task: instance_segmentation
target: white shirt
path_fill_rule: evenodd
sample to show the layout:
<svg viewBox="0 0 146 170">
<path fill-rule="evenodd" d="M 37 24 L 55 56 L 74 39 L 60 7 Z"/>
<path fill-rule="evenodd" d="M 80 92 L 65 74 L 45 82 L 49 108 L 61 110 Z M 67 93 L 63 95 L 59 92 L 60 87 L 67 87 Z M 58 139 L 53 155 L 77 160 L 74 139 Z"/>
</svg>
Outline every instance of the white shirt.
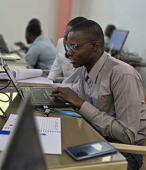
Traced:
<svg viewBox="0 0 146 170">
<path fill-rule="evenodd" d="M 78 92 L 76 91 L 78 84 L 80 68 L 74 68 L 72 64 L 70 63 L 70 59 L 67 59 L 65 56 L 65 51 L 63 42 L 63 38 L 61 38 L 58 40 L 57 47 L 57 53 L 56 58 L 51 68 L 48 78 L 54 80 L 56 79 L 57 75 L 63 71 L 64 79 L 62 83 L 60 84 L 61 83 L 56 83 L 57 86 L 64 87 L 69 87 L 75 91 Z"/>
</svg>

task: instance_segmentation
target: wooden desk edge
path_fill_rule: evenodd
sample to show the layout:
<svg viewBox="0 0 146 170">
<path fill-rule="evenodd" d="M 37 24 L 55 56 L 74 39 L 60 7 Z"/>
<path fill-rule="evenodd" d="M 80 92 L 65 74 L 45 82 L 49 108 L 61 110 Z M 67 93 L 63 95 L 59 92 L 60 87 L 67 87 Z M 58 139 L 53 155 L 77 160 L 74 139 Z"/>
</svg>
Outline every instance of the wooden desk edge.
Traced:
<svg viewBox="0 0 146 170">
<path fill-rule="evenodd" d="M 97 170 L 97 168 L 100 168 L 100 170 L 111 170 L 115 169 L 122 170 L 127 170 L 127 161 L 125 160 L 126 161 L 121 161 L 115 162 L 109 163 L 111 162 L 107 163 L 108 162 L 97 164 L 89 165 L 79 166 L 73 167 L 59 168 L 55 169 L 57 168 L 49 169 L 50 170 Z"/>
</svg>

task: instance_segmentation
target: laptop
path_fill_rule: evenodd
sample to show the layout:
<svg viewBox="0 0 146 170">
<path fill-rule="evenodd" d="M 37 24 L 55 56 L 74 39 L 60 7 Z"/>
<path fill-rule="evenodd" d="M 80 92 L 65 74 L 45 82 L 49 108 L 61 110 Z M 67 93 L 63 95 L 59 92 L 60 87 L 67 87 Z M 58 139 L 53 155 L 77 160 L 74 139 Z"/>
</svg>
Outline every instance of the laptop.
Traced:
<svg viewBox="0 0 146 170">
<path fill-rule="evenodd" d="M 129 33 L 129 31 L 123 30 L 114 30 L 110 39 L 107 46 L 109 49 L 114 50 L 118 52 L 120 52 L 124 44 Z"/>
<path fill-rule="evenodd" d="M 9 53 L 7 54 L 19 52 L 20 50 L 9 51 L 9 50 L 2 35 L 0 33 L 0 49 L 2 53 Z"/>
<path fill-rule="evenodd" d="M 47 169 L 44 157 L 37 130 L 35 120 L 34 120 L 32 108 L 30 102 L 30 97 L 28 96 L 27 95 L 26 99 L 21 102 L 18 112 L 19 117 L 18 117 L 11 133 L 8 141 L 6 145 L 5 149 L 2 154 L 0 162 L 0 170 L 13 170 L 11 169 L 18 170 L 47 170 Z"/>
<path fill-rule="evenodd" d="M 1 56 L 1 61 L 4 69 L 7 74 L 12 82 L 15 88 L 19 95 L 22 99 L 26 97 L 25 96 L 28 92 L 31 96 L 31 102 L 34 107 L 39 107 L 48 106 L 50 108 L 56 108 L 69 107 L 73 106 L 72 104 L 60 98 L 52 97 L 49 96 L 55 88 L 47 88 L 31 87 L 26 87 L 20 88 L 19 85 L 14 77 L 11 72 L 7 64 L 5 63 L 4 62 L 2 57 Z"/>
<path fill-rule="evenodd" d="M 23 64 L 18 64 L 20 65 L 11 65 L 8 67 L 12 70 L 16 70 L 25 69 L 29 69 L 29 68 L 28 64 L 27 66 Z M 4 69 L 2 65 L 0 65 L 0 71 L 4 71 Z M 0 64 L 1 64 L 1 63 L 0 62 Z"/>
</svg>

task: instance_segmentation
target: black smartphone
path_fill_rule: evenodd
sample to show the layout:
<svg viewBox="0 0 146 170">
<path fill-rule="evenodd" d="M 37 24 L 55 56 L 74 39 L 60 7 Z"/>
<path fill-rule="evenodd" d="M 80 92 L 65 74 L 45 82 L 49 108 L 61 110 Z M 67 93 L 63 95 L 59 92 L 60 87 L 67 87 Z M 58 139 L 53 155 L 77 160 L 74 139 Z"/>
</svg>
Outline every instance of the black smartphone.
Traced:
<svg viewBox="0 0 146 170">
<path fill-rule="evenodd" d="M 65 150 L 70 156 L 76 160 L 81 160 L 94 157 L 96 156 L 100 156 L 105 154 L 114 153 L 112 152 L 117 152 L 117 149 L 113 146 L 107 142 L 105 141 L 97 141 L 99 142 L 90 143 L 76 146 L 72 147 L 65 148 Z"/>
</svg>

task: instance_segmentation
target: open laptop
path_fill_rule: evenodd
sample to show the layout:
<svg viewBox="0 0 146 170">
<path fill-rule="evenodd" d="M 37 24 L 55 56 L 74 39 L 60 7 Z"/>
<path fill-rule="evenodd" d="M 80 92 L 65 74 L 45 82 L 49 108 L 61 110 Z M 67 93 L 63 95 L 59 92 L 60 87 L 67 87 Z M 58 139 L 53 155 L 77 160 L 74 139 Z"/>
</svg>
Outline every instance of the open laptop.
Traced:
<svg viewBox="0 0 146 170">
<path fill-rule="evenodd" d="M 47 106 L 51 108 L 64 107 L 71 107 L 72 105 L 73 104 L 69 103 L 66 101 L 60 98 L 50 97 L 49 94 L 52 93 L 53 90 L 55 90 L 55 88 L 47 88 L 31 87 L 33 88 L 26 87 L 20 88 L 19 85 L 14 77 L 11 72 L 7 64 L 5 63 L 4 62 L 2 57 L 1 56 L 1 61 L 4 69 L 7 74 L 12 82 L 16 90 L 20 96 L 21 98 L 25 98 L 26 93 L 32 94 L 31 95 L 31 102 L 34 107 L 42 107 L 47 105 Z"/>
<path fill-rule="evenodd" d="M 118 52 L 120 52 L 124 44 L 129 33 L 129 31 L 121 30 L 114 30 L 110 39 L 107 46 L 109 49 L 114 50 Z"/>
<path fill-rule="evenodd" d="M 17 113 L 19 116 L 14 126 L 7 143 L 5 149 L 2 154 L 1 159 L 0 166 L 0 170 L 13 170 L 11 169 L 18 170 L 47 170 L 41 145 L 36 126 L 35 120 L 34 120 L 32 108 L 30 102 L 30 97 L 28 96 L 27 95 L 26 99 L 21 102 L 20 106 Z"/>
<path fill-rule="evenodd" d="M 19 52 L 21 50 L 18 50 L 10 51 L 8 48 L 2 35 L 0 33 L 0 49 L 2 53 L 9 53 L 7 54 Z"/>
</svg>

